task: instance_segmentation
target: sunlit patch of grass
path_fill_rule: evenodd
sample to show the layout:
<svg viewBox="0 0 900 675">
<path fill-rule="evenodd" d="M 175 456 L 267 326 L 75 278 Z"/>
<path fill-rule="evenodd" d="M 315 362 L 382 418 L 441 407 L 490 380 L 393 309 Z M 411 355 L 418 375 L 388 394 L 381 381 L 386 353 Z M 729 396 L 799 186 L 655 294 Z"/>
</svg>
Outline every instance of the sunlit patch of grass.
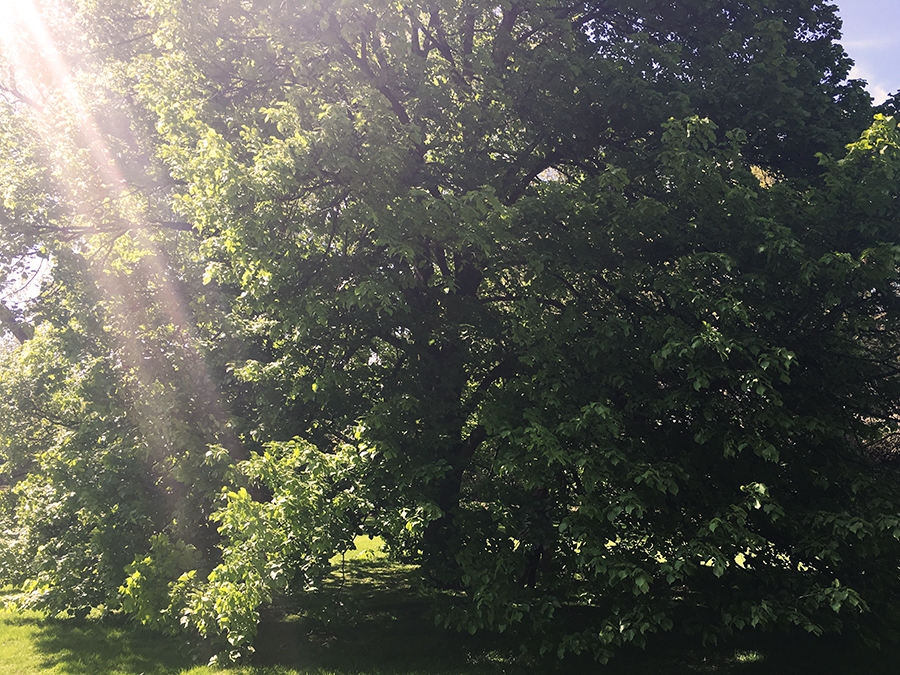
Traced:
<svg viewBox="0 0 900 675">
<path fill-rule="evenodd" d="M 48 618 L 37 612 L 0 612 L 0 675 L 62 674 L 69 675 L 138 675 L 176 675 L 191 665 L 190 657 L 175 641 L 136 627 L 123 621 L 95 620 L 74 621 Z"/>
<path fill-rule="evenodd" d="M 384 542 L 382 538 L 377 536 L 373 537 L 364 535 L 355 537 L 354 544 L 355 548 L 342 554 L 338 554 L 331 558 L 330 562 L 334 565 L 339 565 L 343 562 L 360 559 L 365 559 L 372 560 L 385 557 L 384 546 Z"/>
<path fill-rule="evenodd" d="M 746 664 L 753 663 L 763 660 L 763 656 L 758 650 L 737 650 L 735 653 L 734 659 L 736 663 Z"/>
<path fill-rule="evenodd" d="M 33 612 L 26 612 L 14 614 L 4 611 L 0 615 L 0 674 L 26 673 L 39 673 L 39 658 L 34 649 L 34 643 L 41 615 Z"/>
</svg>

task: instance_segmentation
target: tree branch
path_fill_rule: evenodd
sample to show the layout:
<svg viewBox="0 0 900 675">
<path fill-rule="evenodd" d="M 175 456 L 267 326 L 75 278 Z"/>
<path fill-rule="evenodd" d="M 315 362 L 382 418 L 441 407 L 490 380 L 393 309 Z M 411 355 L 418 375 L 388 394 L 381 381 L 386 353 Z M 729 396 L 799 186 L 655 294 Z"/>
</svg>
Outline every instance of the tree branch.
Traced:
<svg viewBox="0 0 900 675">
<path fill-rule="evenodd" d="M 5 303 L 0 302 L 0 327 L 10 332 L 20 344 L 25 342 L 33 337 L 33 327 L 21 321 L 12 310 L 7 307 Z"/>
</svg>

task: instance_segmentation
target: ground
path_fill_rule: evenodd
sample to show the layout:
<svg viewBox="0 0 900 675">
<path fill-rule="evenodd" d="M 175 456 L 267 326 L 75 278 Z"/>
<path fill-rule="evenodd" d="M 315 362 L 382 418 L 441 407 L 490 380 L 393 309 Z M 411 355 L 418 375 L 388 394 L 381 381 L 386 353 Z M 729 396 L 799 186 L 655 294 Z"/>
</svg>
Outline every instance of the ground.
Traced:
<svg viewBox="0 0 900 675">
<path fill-rule="evenodd" d="M 431 605 L 417 582 L 415 568 L 391 564 L 370 554 L 354 554 L 337 564 L 330 582 L 301 601 L 274 609 L 265 614 L 253 659 L 231 670 L 236 675 L 525 675 L 547 673 L 598 673 L 602 675 L 681 675 L 705 673 L 732 675 L 819 675 L 864 673 L 869 675 L 896 674 L 900 647 L 877 651 L 843 640 L 819 640 L 803 635 L 758 636 L 749 634 L 729 645 L 707 646 L 673 632 L 651 643 L 646 650 L 627 650 L 605 667 L 577 658 L 560 663 L 541 657 L 515 634 L 469 636 L 435 626 Z M 186 644 L 151 633 L 116 616 L 94 617 L 81 621 L 43 616 L 37 613 L 4 613 L 0 613 L 0 675 L 43 673 L 54 675 L 209 675 L 219 670 L 204 665 L 210 654 L 207 644 Z"/>
</svg>

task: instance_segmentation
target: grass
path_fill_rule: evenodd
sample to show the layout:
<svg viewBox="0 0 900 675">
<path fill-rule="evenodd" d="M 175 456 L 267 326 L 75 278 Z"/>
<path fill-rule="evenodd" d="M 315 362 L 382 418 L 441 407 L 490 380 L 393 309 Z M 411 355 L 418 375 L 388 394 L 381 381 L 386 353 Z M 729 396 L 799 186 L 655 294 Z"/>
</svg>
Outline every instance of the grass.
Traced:
<svg viewBox="0 0 900 675">
<path fill-rule="evenodd" d="M 816 640 L 807 636 L 747 636 L 735 644 L 709 649 L 673 633 L 661 636 L 644 650 L 625 650 L 606 668 L 579 658 L 557 663 L 523 655 L 515 635 L 468 635 L 440 629 L 432 621 L 428 603 L 416 585 L 414 569 L 390 564 L 373 554 L 355 554 L 345 557 L 340 569 L 321 590 L 304 598 L 303 602 L 265 615 L 257 642 L 257 652 L 250 663 L 225 671 L 203 665 L 210 656 L 201 649 L 142 629 L 116 617 L 79 621 L 50 618 L 33 612 L 14 614 L 0 612 L 0 675 L 43 673 L 62 675 L 204 675 L 227 672 L 237 675 L 527 675 L 549 673 L 595 673 L 599 675 L 695 675 L 702 672 L 726 675 L 822 675 L 863 673 L 877 675 L 897 674 L 900 648 L 880 652 L 865 650 L 843 640 Z M 378 550 L 378 542 L 361 542 L 360 550 Z"/>
<path fill-rule="evenodd" d="M 189 655 L 175 643 L 119 620 L 93 620 L 75 621 L 48 618 L 34 612 L 11 613 L 0 611 L 0 674 L 28 675 L 32 674 L 99 675 L 136 675 L 140 673 L 164 675 L 182 673 L 190 664 Z"/>
</svg>

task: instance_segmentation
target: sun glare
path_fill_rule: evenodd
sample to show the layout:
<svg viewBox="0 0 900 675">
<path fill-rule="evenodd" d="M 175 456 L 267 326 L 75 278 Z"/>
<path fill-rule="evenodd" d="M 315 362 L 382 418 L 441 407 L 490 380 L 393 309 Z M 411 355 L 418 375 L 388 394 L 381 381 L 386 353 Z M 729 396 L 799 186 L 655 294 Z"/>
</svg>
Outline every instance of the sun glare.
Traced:
<svg viewBox="0 0 900 675">
<path fill-rule="evenodd" d="M 94 115 L 96 105 L 77 72 L 73 73 L 65 54 L 69 46 L 64 41 L 73 39 L 72 11 L 66 0 L 0 0 L 0 97 L 17 106 L 34 121 L 34 127 L 41 135 L 53 164 L 52 169 L 72 201 L 73 213 L 89 221 L 93 216 L 102 221 L 101 204 L 122 209 L 125 180 Z M 178 291 L 169 281 L 152 238 L 138 228 L 131 233 L 137 247 L 150 252 L 140 261 L 148 275 L 158 280 L 159 288 L 145 302 L 156 304 L 168 317 L 175 328 L 187 334 L 193 330 Z M 134 324 L 135 316 L 122 315 L 117 336 L 123 353 L 139 372 L 146 367 L 143 344 L 139 336 L 143 327 Z M 94 282 L 107 297 L 125 297 L 134 290 L 127 287 L 127 281 L 99 270 Z M 211 379 L 190 340 L 186 339 L 187 348 L 199 365 L 194 378 L 200 398 L 207 395 L 201 388 Z M 145 420 L 141 422 L 145 438 L 152 438 L 158 431 Z M 121 220 L 137 220 L 142 216 L 123 211 L 118 214 Z M 154 376 L 144 372 L 139 378 L 150 382 Z M 78 152 L 89 148 L 89 155 Z"/>
<path fill-rule="evenodd" d="M 3 58 L 3 70 L 0 74 L 0 81 L 6 94 L 19 98 L 27 96 L 25 91 L 33 88 L 32 84 L 39 81 L 41 72 L 46 70 L 47 62 L 54 55 L 53 45 L 45 26 L 41 14 L 32 0 L 0 0 L 0 52 Z"/>
</svg>

